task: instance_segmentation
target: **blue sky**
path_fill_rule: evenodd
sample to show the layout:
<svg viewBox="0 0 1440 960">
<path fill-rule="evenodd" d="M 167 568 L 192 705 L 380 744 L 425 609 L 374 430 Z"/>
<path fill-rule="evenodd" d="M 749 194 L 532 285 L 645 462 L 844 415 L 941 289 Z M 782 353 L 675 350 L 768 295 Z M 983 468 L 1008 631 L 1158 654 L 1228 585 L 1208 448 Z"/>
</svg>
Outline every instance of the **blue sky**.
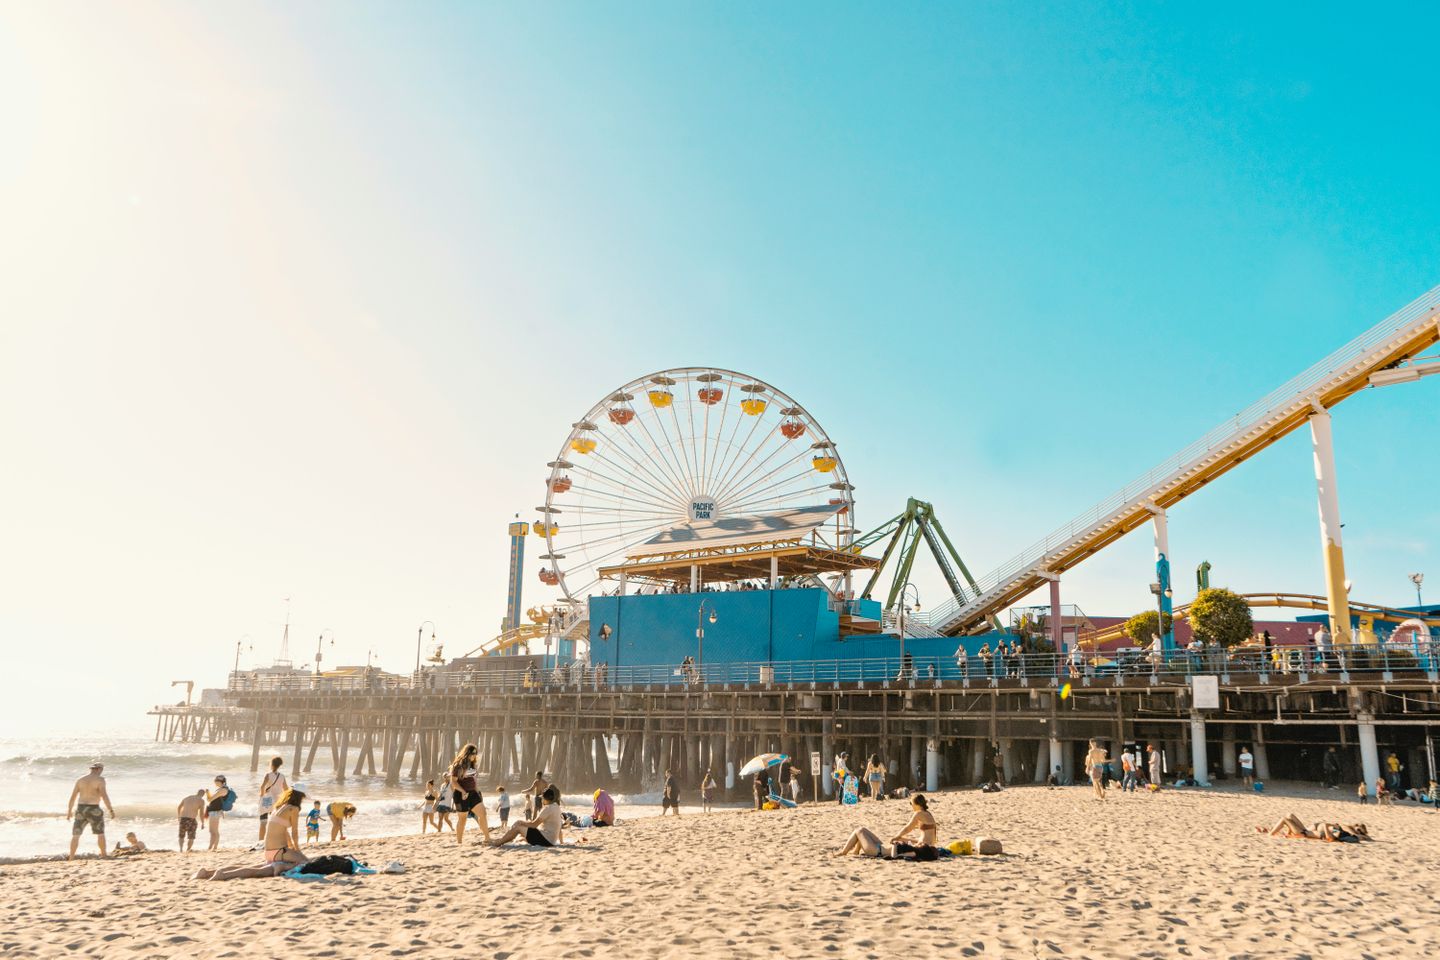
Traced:
<svg viewBox="0 0 1440 960">
<path fill-rule="evenodd" d="M 1440 140 L 1431 9 L 1280 8 L 1038 4 L 920 6 L 576 4 L 148 4 L 111 8 L 51 3 L 0 11 L 0 108 L 12 121 L 0 184 L 10 226 L 0 237 L 13 277 L 0 288 L 0 440 L 6 453 L 0 630 L 20 669 L 68 671 L 67 682 L 126 718 L 167 695 L 168 674 L 219 682 L 242 635 L 268 660 L 288 594 L 299 637 L 335 630 L 335 659 L 406 665 L 418 622 L 434 618 L 452 654 L 490 635 L 504 608 L 505 521 L 540 502 L 545 467 L 574 419 L 614 386 L 662 367 L 712 364 L 756 374 L 801 399 L 838 442 L 857 492 L 859 526 L 878 525 L 912 495 L 933 501 L 972 569 L 984 572 L 1440 281 Z M 1341 506 L 1356 598 L 1393 604 L 1413 599 L 1405 574 L 1430 569 L 1437 597 L 1439 380 L 1357 395 L 1336 410 Z M 1178 586 L 1203 558 L 1236 590 L 1322 590 L 1308 436 L 1293 436 L 1173 511 L 1171 537 Z M 1150 538 L 1137 533 L 1066 578 L 1065 599 L 1092 613 L 1130 613 L 1149 604 Z M 12 702 L 16 718 L 58 695 L 58 680 Z M 941 594 L 928 570 L 919 580 L 927 605 Z"/>
</svg>

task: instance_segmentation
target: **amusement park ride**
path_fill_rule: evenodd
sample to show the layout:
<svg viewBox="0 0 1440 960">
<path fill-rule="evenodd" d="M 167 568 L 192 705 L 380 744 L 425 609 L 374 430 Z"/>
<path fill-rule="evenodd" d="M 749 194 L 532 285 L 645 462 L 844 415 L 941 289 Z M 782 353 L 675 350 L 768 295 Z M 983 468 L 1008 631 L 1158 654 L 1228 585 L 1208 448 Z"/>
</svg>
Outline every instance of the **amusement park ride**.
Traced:
<svg viewBox="0 0 1440 960">
<path fill-rule="evenodd" d="M 774 594 L 787 587 L 813 590 L 837 621 L 838 635 L 876 633 L 884 619 L 872 595 L 889 560 L 897 563 L 883 609 L 895 608 L 923 538 L 953 594 L 924 616 L 933 635 L 953 637 L 992 630 L 998 613 L 1049 583 L 1051 608 L 1059 610 L 1059 576 L 1148 521 L 1154 528 L 1159 607 L 1171 611 L 1167 510 L 1286 435 L 1308 425 L 1311 429 L 1326 577 L 1325 605 L 1337 644 L 1351 642 L 1351 605 L 1347 597 L 1329 409 L 1364 388 L 1412 381 L 1440 371 L 1440 360 L 1419 355 L 1440 339 L 1440 289 L 1436 287 L 1001 566 L 979 579 L 972 576 L 927 502 L 911 499 L 903 512 L 863 535 L 856 535 L 853 489 L 835 444 L 814 417 L 792 397 L 758 378 L 719 368 L 687 367 L 641 377 L 608 392 L 575 422 L 549 466 L 545 499 L 535 523 L 511 523 L 510 595 L 503 632 L 473 652 L 483 655 L 525 652 L 539 638 L 573 651 L 579 642 L 609 641 L 621 615 L 636 618 L 642 598 L 675 620 L 673 594 L 692 594 L 714 587 Z M 543 540 L 539 580 L 558 593 L 553 603 L 530 608 L 523 623 L 519 614 L 525 536 Z M 771 653 L 782 643 L 811 652 L 830 642 L 821 633 L 778 641 L 774 601 L 766 618 Z M 1252 595 L 1252 603 L 1310 607 L 1322 599 L 1303 595 Z M 866 557 L 862 551 L 889 538 L 881 558 Z M 869 570 L 868 581 L 857 595 L 852 574 Z M 1378 608 L 1361 612 L 1383 619 L 1404 613 Z M 639 613 L 645 631 L 660 629 L 657 621 Z M 599 623 L 595 602 L 603 597 L 606 620 Z M 1058 647 L 1060 617 L 1051 617 Z"/>
</svg>

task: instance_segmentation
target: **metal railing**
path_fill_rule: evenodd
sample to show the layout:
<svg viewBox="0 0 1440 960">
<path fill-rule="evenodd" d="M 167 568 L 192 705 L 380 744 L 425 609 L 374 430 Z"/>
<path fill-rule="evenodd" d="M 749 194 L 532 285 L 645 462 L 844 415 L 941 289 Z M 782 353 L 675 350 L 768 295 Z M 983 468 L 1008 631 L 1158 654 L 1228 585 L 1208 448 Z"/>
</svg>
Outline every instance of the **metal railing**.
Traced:
<svg viewBox="0 0 1440 960">
<path fill-rule="evenodd" d="M 544 691 L 705 687 L 763 687 L 802 684 L 868 683 L 908 686 L 959 686 L 1022 681 L 1050 686 L 1073 680 L 1089 681 L 1152 677 L 1154 682 L 1184 684 L 1194 675 L 1245 675 L 1263 683 L 1324 678 L 1330 682 L 1350 676 L 1434 674 L 1440 666 L 1440 637 L 1414 644 L 1317 648 L 1297 645 L 1276 646 L 1267 651 L 1257 647 L 1171 651 L 1163 656 L 1140 649 L 1062 655 L 1031 653 L 1015 656 L 914 656 L 854 659 L 587 667 L 576 663 L 545 669 L 428 670 L 422 683 L 413 685 L 407 678 L 235 676 L 229 689 L 233 692 L 420 694 L 486 691 Z"/>
<path fill-rule="evenodd" d="M 1422 333 L 1440 304 L 1440 287 L 1436 287 L 1219 425 L 1181 450 L 976 581 L 976 593 L 948 599 L 930 610 L 930 623 L 943 628 L 986 602 L 989 594 L 1005 589 L 1044 567 L 1046 559 L 1122 519 L 1149 495 L 1211 454 L 1237 443 L 1304 408 L 1323 388 L 1343 381 L 1382 352 Z"/>
</svg>

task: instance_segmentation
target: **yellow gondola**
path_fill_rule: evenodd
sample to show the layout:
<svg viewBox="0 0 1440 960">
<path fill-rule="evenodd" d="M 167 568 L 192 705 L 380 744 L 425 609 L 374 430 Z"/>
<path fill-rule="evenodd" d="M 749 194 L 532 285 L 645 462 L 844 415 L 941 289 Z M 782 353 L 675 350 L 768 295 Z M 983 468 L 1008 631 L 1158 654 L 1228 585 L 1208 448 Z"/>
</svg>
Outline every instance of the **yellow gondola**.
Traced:
<svg viewBox="0 0 1440 960">
<path fill-rule="evenodd" d="M 740 405 L 742 410 L 746 415 L 757 416 L 763 413 L 767 407 L 767 401 L 757 398 L 751 397 L 741 401 Z"/>
<path fill-rule="evenodd" d="M 812 465 L 815 470 L 822 473 L 828 473 L 833 471 L 836 467 L 838 462 L 836 457 L 820 455 L 812 458 Z"/>
<path fill-rule="evenodd" d="M 586 437 L 576 437 L 571 442 L 570 447 L 577 453 L 583 455 L 589 454 L 595 450 L 597 446 L 597 441 L 592 438 Z"/>
<path fill-rule="evenodd" d="M 647 397 L 654 408 L 665 408 L 670 406 L 673 402 L 673 395 L 670 391 L 662 389 L 652 389 L 647 392 Z"/>
</svg>

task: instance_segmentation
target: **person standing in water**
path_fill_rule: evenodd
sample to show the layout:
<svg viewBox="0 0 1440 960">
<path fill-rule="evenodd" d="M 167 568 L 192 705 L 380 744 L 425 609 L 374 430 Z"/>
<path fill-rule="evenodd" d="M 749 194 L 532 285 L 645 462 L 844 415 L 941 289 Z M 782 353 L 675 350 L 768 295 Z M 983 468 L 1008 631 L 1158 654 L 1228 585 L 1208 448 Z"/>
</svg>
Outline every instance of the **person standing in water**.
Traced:
<svg viewBox="0 0 1440 960">
<path fill-rule="evenodd" d="M 1095 797 L 1098 800 L 1104 800 L 1104 780 L 1108 762 L 1108 756 L 1105 750 L 1099 746 L 1099 740 L 1092 739 L 1088 742 L 1090 746 L 1085 758 L 1085 765 L 1090 776 Z"/>
<path fill-rule="evenodd" d="M 178 849 L 183 852 L 192 852 L 199 821 L 203 816 L 206 804 L 206 791 L 202 787 L 195 794 L 187 796 L 181 800 L 177 807 L 177 815 L 179 822 L 179 836 Z"/>
<path fill-rule="evenodd" d="M 214 781 L 215 789 L 207 794 L 207 827 L 209 834 L 209 844 L 207 849 L 212 851 L 218 849 L 220 838 L 220 824 L 227 799 L 231 791 L 224 776 L 217 776 Z"/>
<path fill-rule="evenodd" d="M 69 849 L 69 859 L 74 859 L 80 837 L 87 825 L 97 839 L 100 857 L 104 858 L 108 856 L 105 837 L 104 815 L 101 810 L 102 803 L 113 820 L 115 815 L 103 775 L 103 763 L 96 761 L 91 764 L 89 773 L 77 780 L 67 805 L 67 820 L 73 817 L 72 834 Z"/>
<path fill-rule="evenodd" d="M 537 771 L 535 777 L 526 793 L 526 819 L 530 819 L 538 815 L 541 808 L 541 802 L 542 794 L 549 785 L 545 779 L 543 771 Z"/>
</svg>

